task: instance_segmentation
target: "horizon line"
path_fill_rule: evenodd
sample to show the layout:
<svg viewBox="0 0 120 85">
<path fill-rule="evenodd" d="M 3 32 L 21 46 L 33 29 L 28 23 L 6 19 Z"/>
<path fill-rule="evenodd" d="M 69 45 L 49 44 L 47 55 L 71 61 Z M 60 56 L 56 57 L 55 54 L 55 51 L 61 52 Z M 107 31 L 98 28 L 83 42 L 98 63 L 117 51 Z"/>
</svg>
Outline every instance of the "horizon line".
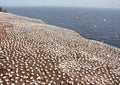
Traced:
<svg viewBox="0 0 120 85">
<path fill-rule="evenodd" d="M 101 9 L 120 9 L 120 8 L 113 8 L 101 7 L 81 7 L 69 6 L 0 6 L 0 7 L 4 7 L 2 8 L 6 7 L 17 8 L 22 8 L 26 7 L 27 8 L 34 7 L 35 8 L 39 7 L 43 7 L 46 8 L 44 7 L 55 8 L 88 8 Z"/>
</svg>

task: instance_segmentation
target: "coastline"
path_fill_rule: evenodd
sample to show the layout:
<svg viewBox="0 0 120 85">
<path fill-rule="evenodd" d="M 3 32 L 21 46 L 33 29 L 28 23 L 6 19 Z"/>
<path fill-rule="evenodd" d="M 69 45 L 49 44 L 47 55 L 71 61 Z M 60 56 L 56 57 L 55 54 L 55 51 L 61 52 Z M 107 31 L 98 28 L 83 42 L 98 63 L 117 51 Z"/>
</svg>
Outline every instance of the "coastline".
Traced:
<svg viewBox="0 0 120 85">
<path fill-rule="evenodd" d="M 29 18 L 15 15 L 13 14 L 0 12 L 0 53 L 1 57 L 0 66 L 1 64 L 0 71 L 0 78 L 3 82 L 5 84 L 7 82 L 11 84 L 12 80 L 10 79 L 10 75 L 6 75 L 12 72 L 13 72 L 12 77 L 15 84 L 21 83 L 25 83 L 24 82 L 28 84 L 36 82 L 42 85 L 45 84 L 51 83 L 62 84 L 82 84 L 84 85 L 88 83 L 93 85 L 98 84 L 98 85 L 115 84 L 119 84 L 120 80 L 119 78 L 120 76 L 120 49 L 97 41 L 91 40 L 86 39 L 81 36 L 75 32 L 71 30 L 54 26 L 46 24 L 43 21 Z M 25 82 L 23 77 L 19 77 L 21 76 L 22 74 L 22 76 L 27 75 L 27 77 L 33 78 L 34 82 L 30 79 L 29 78 L 25 79 L 25 80 Z M 4 76 L 9 80 L 9 81 L 5 81 Z M 42 79 L 37 80 L 38 77 L 41 77 Z M 49 75 L 54 76 L 52 80 L 51 77 Z M 18 80 L 14 78 L 18 76 Z M 34 75 L 38 73 L 38 76 Z M 49 73 L 44 73 L 47 71 Z M 17 73 L 16 69 L 18 69 Z M 30 81 L 27 83 L 26 81 Z M 48 80 L 48 82 L 45 81 Z M 55 79 L 58 78 L 57 80 Z M 21 79 L 22 81 L 19 80 Z"/>
</svg>

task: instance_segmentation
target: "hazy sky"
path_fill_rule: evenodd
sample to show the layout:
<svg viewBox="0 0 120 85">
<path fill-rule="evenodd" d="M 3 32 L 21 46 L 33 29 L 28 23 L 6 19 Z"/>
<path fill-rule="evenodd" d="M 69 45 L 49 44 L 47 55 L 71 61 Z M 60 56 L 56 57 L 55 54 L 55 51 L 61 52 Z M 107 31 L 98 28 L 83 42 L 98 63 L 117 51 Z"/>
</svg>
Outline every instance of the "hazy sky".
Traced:
<svg viewBox="0 0 120 85">
<path fill-rule="evenodd" d="M 52 7 L 56 6 L 61 7 L 90 7 L 105 8 L 120 8 L 120 0 L 0 0 L 0 6 L 48 6 Z"/>
</svg>

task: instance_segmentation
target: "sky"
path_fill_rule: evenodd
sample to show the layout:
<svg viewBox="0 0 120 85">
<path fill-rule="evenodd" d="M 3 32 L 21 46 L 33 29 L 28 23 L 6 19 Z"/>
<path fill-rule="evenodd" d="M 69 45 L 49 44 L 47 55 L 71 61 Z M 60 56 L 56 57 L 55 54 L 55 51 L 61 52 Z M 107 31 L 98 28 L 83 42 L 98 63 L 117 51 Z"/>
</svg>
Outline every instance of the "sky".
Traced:
<svg viewBox="0 0 120 85">
<path fill-rule="evenodd" d="M 120 10 L 120 0 L 0 0 L 0 6 L 5 7 L 5 6 L 9 6 L 16 7 L 16 6 L 21 7 L 27 7 L 25 6 L 30 7 L 86 7 L 101 8 L 119 8 Z"/>
</svg>

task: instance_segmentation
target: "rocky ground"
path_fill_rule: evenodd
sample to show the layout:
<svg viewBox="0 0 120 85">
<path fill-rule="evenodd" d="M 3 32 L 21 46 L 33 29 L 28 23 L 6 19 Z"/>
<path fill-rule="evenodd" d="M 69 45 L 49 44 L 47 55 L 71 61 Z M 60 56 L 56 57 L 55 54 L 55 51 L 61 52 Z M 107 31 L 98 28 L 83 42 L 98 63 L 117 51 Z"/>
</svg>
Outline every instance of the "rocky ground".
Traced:
<svg viewBox="0 0 120 85">
<path fill-rule="evenodd" d="M 14 15 L 9 13 L 4 13 L 0 12 L 0 85 L 120 85 L 120 49 L 92 40 L 85 39 L 75 32 L 74 31 L 46 24 L 42 21 Z"/>
</svg>

